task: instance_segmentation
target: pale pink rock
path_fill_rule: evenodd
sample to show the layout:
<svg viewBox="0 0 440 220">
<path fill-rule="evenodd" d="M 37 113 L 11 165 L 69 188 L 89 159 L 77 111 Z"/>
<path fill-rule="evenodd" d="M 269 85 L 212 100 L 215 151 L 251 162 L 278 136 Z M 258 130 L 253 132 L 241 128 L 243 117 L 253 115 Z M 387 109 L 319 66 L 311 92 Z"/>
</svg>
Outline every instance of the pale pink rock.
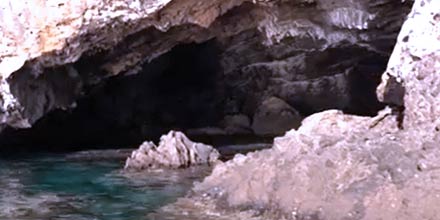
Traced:
<svg viewBox="0 0 440 220">
<path fill-rule="evenodd" d="M 220 156 L 219 152 L 211 146 L 200 143 L 196 143 L 187 138 L 183 133 L 175 131 L 170 131 L 167 135 L 163 135 L 158 146 L 151 142 L 146 141 L 140 146 L 138 150 L 133 151 L 131 156 L 126 161 L 124 169 L 134 169 L 138 170 L 160 168 L 184 168 L 195 165 L 210 164 L 217 162 Z"/>
</svg>

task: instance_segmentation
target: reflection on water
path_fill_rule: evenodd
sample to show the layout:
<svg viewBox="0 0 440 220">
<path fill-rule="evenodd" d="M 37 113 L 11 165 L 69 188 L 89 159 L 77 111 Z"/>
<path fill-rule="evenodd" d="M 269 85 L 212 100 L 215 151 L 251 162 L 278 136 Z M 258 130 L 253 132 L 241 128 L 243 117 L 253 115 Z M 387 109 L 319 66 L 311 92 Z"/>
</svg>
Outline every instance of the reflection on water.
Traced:
<svg viewBox="0 0 440 220">
<path fill-rule="evenodd" d="M 30 157 L 14 159 L 0 159 L 0 219 L 59 219 L 68 220 L 97 219 L 101 220 L 146 219 L 147 215 L 163 205 L 173 202 L 179 197 L 184 196 L 195 181 L 199 181 L 211 171 L 209 167 L 200 167 L 183 170 L 174 170 L 134 173 L 124 173 L 120 169 L 123 165 L 123 160 L 116 156 L 115 152 L 95 151 L 90 153 L 85 153 L 65 155 L 41 155 Z M 104 154 L 112 155 L 110 161 Z"/>
</svg>

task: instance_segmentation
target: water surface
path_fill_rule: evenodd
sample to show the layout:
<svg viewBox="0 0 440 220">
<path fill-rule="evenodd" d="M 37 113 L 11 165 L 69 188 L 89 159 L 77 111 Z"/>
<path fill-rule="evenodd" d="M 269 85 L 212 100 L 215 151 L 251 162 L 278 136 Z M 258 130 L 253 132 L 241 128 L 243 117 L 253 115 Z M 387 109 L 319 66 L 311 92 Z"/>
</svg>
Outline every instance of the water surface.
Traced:
<svg viewBox="0 0 440 220">
<path fill-rule="evenodd" d="M 199 167 L 183 170 L 173 170 L 149 172 L 131 173 L 122 172 L 123 160 L 127 152 L 113 151 L 90 151 L 73 154 L 41 155 L 29 155 L 13 158 L 0 158 L 0 219 L 12 219 L 16 220 L 39 219 L 88 220 L 97 219 L 102 220 L 147 219 L 147 215 L 162 206 L 174 202 L 177 198 L 185 195 L 192 186 L 194 181 L 199 181 L 210 172 L 210 167 Z"/>
</svg>

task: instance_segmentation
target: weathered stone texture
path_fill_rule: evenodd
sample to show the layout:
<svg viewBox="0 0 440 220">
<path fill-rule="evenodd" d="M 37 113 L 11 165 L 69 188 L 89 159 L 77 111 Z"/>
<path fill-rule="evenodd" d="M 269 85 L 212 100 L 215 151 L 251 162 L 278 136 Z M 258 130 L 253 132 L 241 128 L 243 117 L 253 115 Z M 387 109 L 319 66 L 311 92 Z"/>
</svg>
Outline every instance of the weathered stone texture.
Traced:
<svg viewBox="0 0 440 220">
<path fill-rule="evenodd" d="M 259 103 L 271 96 L 281 97 L 287 104 L 300 111 L 300 107 L 311 103 L 313 111 L 330 108 L 329 100 L 323 98 L 330 90 L 336 107 L 344 109 L 357 97 L 353 95 L 354 86 L 347 82 L 354 79 L 361 86 L 360 66 L 374 66 L 377 56 L 386 56 L 392 46 L 398 29 L 407 12 L 408 1 L 354 0 L 328 1 L 273 1 L 262 3 L 238 1 L 146 1 L 80 1 L 68 4 L 52 1 L 6 1 L 1 3 L 1 18 L 6 21 L 0 28 L 4 36 L 0 45 L 0 59 L 2 107 L 1 121 L 17 127 L 27 126 L 52 109 L 70 106 L 78 84 L 86 83 L 93 84 L 111 76 L 138 73 L 140 65 L 166 52 L 179 43 L 202 42 L 215 37 L 222 48 L 221 60 L 225 79 L 229 84 L 231 100 L 227 115 L 253 114 Z M 205 217 L 207 213 L 239 213 L 249 211 L 252 218 L 284 219 L 438 219 L 439 177 L 438 129 L 439 117 L 439 43 L 440 2 L 433 0 L 416 0 L 412 11 L 403 27 L 378 93 L 382 99 L 396 105 L 404 105 L 403 131 L 399 125 L 400 118 L 395 109 L 387 108 L 374 117 L 349 116 L 335 110 L 325 111 L 306 118 L 299 129 L 290 131 L 284 137 L 276 138 L 272 149 L 236 156 L 230 161 L 217 165 L 212 174 L 194 188 L 192 195 L 168 209 L 164 208 L 164 213 L 186 212 Z M 179 133 L 170 133 L 158 147 L 150 143 L 145 144 L 128 159 L 127 166 L 141 168 L 159 166 L 184 167 L 190 164 L 210 161 L 219 155 L 211 148 L 198 154 L 198 147 Z M 29 91 L 19 86 L 32 85 L 31 81 L 48 73 L 48 68 L 74 62 L 85 55 L 92 56 L 101 50 L 105 51 L 103 59 L 95 64 L 101 72 L 78 73 L 85 81 L 68 84 L 62 96 L 52 95 L 56 84 L 48 83 L 35 89 L 38 99 L 33 99 L 30 92 L 17 96 L 16 92 Z M 212 201 L 204 207 L 193 201 Z M 168 150 L 161 148 L 169 142 L 175 147 Z M 15 74 L 35 75 L 34 79 L 21 76 L 14 77 Z M 53 6 L 64 9 L 51 14 Z M 44 12 L 47 16 L 38 18 L 37 13 Z M 74 73 L 67 68 L 59 72 Z M 246 127 L 250 122 L 239 120 Z M 366 73 L 377 72 L 378 67 Z M 218 219 L 220 214 L 208 217 Z M 175 157 L 164 156 L 171 152 Z M 18 12 L 26 12 L 21 18 Z"/>
<path fill-rule="evenodd" d="M 440 9 L 440 3 L 436 1 L 417 0 L 403 28 L 384 77 L 384 85 L 378 89 L 380 95 L 387 95 L 385 89 L 387 81 L 393 78 L 404 86 L 404 129 L 398 124 L 401 118 L 395 109 L 387 108 L 374 117 L 351 116 L 332 110 L 315 114 L 305 119 L 299 129 L 287 132 L 285 136 L 275 139 L 273 149 L 242 155 L 237 155 L 233 160 L 216 166 L 212 174 L 194 188 L 194 193 L 189 201 L 207 201 L 209 213 L 234 213 L 237 218 L 251 212 L 256 219 L 398 219 L 438 219 L 440 215 L 437 205 L 440 201 L 439 176 L 439 155 L 438 144 L 440 140 L 437 125 L 439 115 L 438 94 L 438 75 L 440 35 L 440 24 L 436 14 Z M 174 205 L 180 209 L 186 203 L 182 200 Z M 162 210 L 172 213 L 170 206 Z"/>
<path fill-rule="evenodd" d="M 404 101 L 405 107 L 405 115 L 404 126 L 410 129 L 422 125 L 428 132 L 428 136 L 438 130 L 439 100 L 439 91 L 440 84 L 438 75 L 440 64 L 439 60 L 440 54 L 439 36 L 440 28 L 440 16 L 439 12 L 440 4 L 438 1 L 419 1 L 416 2 L 407 22 L 403 25 L 398 42 L 389 62 L 387 73 L 383 76 L 384 84 L 393 77 L 402 84 L 405 89 Z"/>
<path fill-rule="evenodd" d="M 0 26 L 2 37 L 0 44 L 0 71 L 2 78 L 2 122 L 15 127 L 27 127 L 52 110 L 58 108 L 70 108 L 81 92 L 66 91 L 77 86 L 72 85 L 60 93 L 74 94 L 69 103 L 58 102 L 63 99 L 53 86 L 43 86 L 35 93 L 15 94 L 13 87 L 26 87 L 31 82 L 41 80 L 40 76 L 51 72 L 50 68 L 76 62 L 80 59 L 91 58 L 94 68 L 76 69 L 82 81 L 79 86 L 94 85 L 111 76 L 136 74 L 141 71 L 143 65 L 181 43 L 203 42 L 216 37 L 223 50 L 220 58 L 225 76 L 231 90 L 227 97 L 240 97 L 227 113 L 231 114 L 244 113 L 231 111 L 235 108 L 248 109 L 255 99 L 280 96 L 274 87 L 288 87 L 297 80 L 305 81 L 328 75 L 331 82 L 340 82 L 340 78 L 332 80 L 333 75 L 349 72 L 363 59 L 373 56 L 385 56 L 389 53 L 400 25 L 408 9 L 407 3 L 392 1 L 357 0 L 353 1 L 304 1 L 300 0 L 263 2 L 239 0 L 205 1 L 192 0 L 176 1 L 164 0 L 96 1 L 40 1 L 36 0 L 16 1 L 8 0 L 0 3 L 0 16 L 4 22 Z M 356 97 L 335 95 L 330 98 L 337 107 L 350 109 Z M 348 59 L 342 55 L 347 51 L 359 55 L 359 59 Z M 336 94 L 345 93 L 344 84 L 334 88 Z M 322 62 L 326 56 L 336 59 L 333 63 Z M 10 75 L 29 74 L 34 77 L 14 77 Z M 372 70 L 357 75 L 374 74 L 378 70 Z M 323 89 L 313 90 L 312 94 L 322 94 Z M 327 109 L 327 104 L 313 109 L 318 110 Z M 38 100 L 40 107 L 33 106 L 32 100 Z M 296 101 L 285 100 L 295 108 Z M 295 100 L 302 95 L 288 95 Z M 344 48 L 335 52 L 327 51 L 335 48 Z M 59 84 L 52 80 L 47 85 Z M 56 69 L 62 74 L 67 74 L 64 70 Z M 304 100 L 299 100 L 297 105 L 302 105 Z M 312 95 L 303 99 L 314 99 Z M 245 113 L 252 118 L 252 112 Z M 236 84 L 243 86 L 237 90 Z"/>
<path fill-rule="evenodd" d="M 144 169 L 171 168 L 186 168 L 190 166 L 216 163 L 220 156 L 219 152 L 211 146 L 200 143 L 195 143 L 188 139 L 182 132 L 171 131 L 166 135 L 162 136 L 158 147 L 153 142 L 145 142 L 140 146 L 138 150 L 133 151 L 131 156 L 126 160 L 125 169 L 143 170 Z"/>
<path fill-rule="evenodd" d="M 255 134 L 264 135 L 279 135 L 292 128 L 298 128 L 301 122 L 302 116 L 298 112 L 281 99 L 275 97 L 271 97 L 264 100 L 259 106 L 254 115 L 253 120 L 252 128 Z"/>
</svg>

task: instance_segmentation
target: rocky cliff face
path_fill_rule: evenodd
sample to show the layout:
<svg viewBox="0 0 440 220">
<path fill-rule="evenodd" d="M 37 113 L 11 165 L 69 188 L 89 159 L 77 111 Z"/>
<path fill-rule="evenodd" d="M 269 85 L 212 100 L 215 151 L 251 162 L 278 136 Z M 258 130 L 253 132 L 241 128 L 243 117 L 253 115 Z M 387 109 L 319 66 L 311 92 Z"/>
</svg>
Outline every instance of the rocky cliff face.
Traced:
<svg viewBox="0 0 440 220">
<path fill-rule="evenodd" d="M 212 174 L 194 188 L 190 196 L 162 209 L 163 215 L 172 216 L 174 212 L 185 213 L 196 219 L 439 219 L 439 136 L 438 90 L 440 2 L 433 0 L 417 0 L 403 27 L 377 92 L 379 99 L 391 106 L 370 117 L 383 106 L 376 100 L 375 90 L 402 23 L 409 11 L 410 1 L 375 0 L 299 0 L 257 1 L 234 0 L 202 1 L 193 0 L 177 1 L 70 1 L 2 1 L 0 7 L 2 40 L 0 44 L 1 102 L 1 124 L 21 128 L 28 127 L 54 109 L 71 109 L 73 119 L 58 111 L 50 113 L 62 116 L 42 119 L 44 128 L 65 123 L 75 121 L 74 130 L 108 134 L 107 127 L 138 130 L 149 132 L 152 125 L 180 126 L 187 128 L 223 124 L 226 130 L 211 128 L 212 133 L 245 132 L 270 133 L 280 126 L 266 123 L 276 121 L 296 123 L 300 118 L 325 109 L 339 108 L 312 115 L 303 120 L 301 127 L 275 139 L 273 149 L 237 156 L 230 161 L 216 166 Z M 201 115 L 199 103 L 209 103 L 203 110 Z M 346 115 L 341 110 L 365 116 Z"/>
<path fill-rule="evenodd" d="M 0 2 L 0 15 L 3 21 L 0 28 L 3 35 L 0 44 L 1 100 L 1 124 L 19 128 L 29 127 L 42 117 L 56 109 L 71 109 L 79 106 L 81 110 L 72 119 L 62 120 L 57 124 L 68 124 L 86 115 L 97 115 L 96 126 L 70 126 L 80 130 L 93 127 L 98 131 L 106 119 L 99 119 L 104 115 L 112 115 L 115 121 L 113 130 L 135 128 L 133 132 L 145 137 L 153 123 L 146 115 L 153 115 L 146 105 L 156 108 L 167 108 L 159 102 L 140 101 L 144 97 L 161 97 L 166 100 L 167 95 L 153 95 L 144 91 L 146 87 L 152 88 L 156 85 L 171 93 L 183 94 L 172 89 L 186 84 L 190 86 L 206 84 L 215 89 L 200 88 L 182 96 L 181 98 L 200 96 L 184 103 L 186 110 L 200 116 L 201 111 L 194 110 L 203 103 L 210 103 L 206 109 L 218 109 L 200 118 L 204 123 L 190 124 L 176 121 L 180 116 L 170 110 L 165 114 L 158 113 L 159 124 L 171 124 L 163 130 L 175 127 L 189 128 L 222 125 L 227 117 L 244 116 L 251 122 L 242 131 L 253 132 L 251 125 L 258 114 L 257 109 L 265 100 L 275 97 L 282 99 L 303 117 L 315 112 L 332 108 L 363 115 L 374 115 L 382 106 L 376 99 L 375 90 L 403 20 L 408 12 L 411 2 L 384 0 L 358 0 L 322 1 L 318 0 L 256 1 L 235 0 L 202 2 L 196 0 L 174 1 L 139 0 L 127 1 L 78 1 L 74 2 L 29 0 L 20 2 L 8 1 Z M 197 71 L 201 74 L 213 75 L 203 82 L 186 81 L 178 78 L 163 78 L 161 84 L 150 77 L 167 73 L 189 75 Z M 191 43 L 195 46 L 204 42 L 205 46 L 199 50 L 172 49 L 179 45 Z M 88 97 L 92 100 L 114 100 L 98 106 L 96 101 L 82 101 Z M 201 63 L 208 63 L 216 68 L 196 67 Z M 118 81 L 130 81 L 124 85 L 112 87 Z M 177 64 L 176 59 L 186 64 L 193 62 L 192 66 Z M 51 132 L 50 125 L 40 125 Z M 109 108 L 121 113 L 108 112 Z M 276 129 L 268 133 L 279 134 Z M 181 67 L 170 70 L 170 66 Z M 40 131 L 36 136 L 44 136 Z M 195 120 L 195 116 L 186 116 Z"/>
<path fill-rule="evenodd" d="M 157 146 L 152 142 L 146 141 L 136 150 L 132 152 L 131 156 L 127 158 L 124 168 L 126 170 L 133 170 L 137 171 L 142 170 L 166 168 L 174 169 L 181 168 L 187 168 L 191 166 L 216 164 L 220 157 L 220 153 L 211 146 L 200 143 L 196 143 L 187 138 L 182 132 L 170 131 L 167 135 L 163 135 L 158 146 Z"/>
<path fill-rule="evenodd" d="M 391 57 L 381 85 L 378 89 L 378 96 L 396 107 L 395 109 L 387 108 L 374 117 L 364 117 L 348 115 L 332 110 L 315 114 L 305 119 L 299 129 L 289 131 L 283 137 L 275 138 L 273 149 L 242 155 L 238 155 L 232 160 L 216 167 L 211 175 L 195 187 L 193 195 L 163 209 L 165 213 L 173 214 L 173 210 L 183 211 L 187 209 L 195 216 L 204 216 L 199 219 L 219 219 L 214 216 L 222 215 L 237 219 L 428 219 L 439 219 L 440 213 L 436 207 L 439 201 L 439 152 L 438 105 L 439 85 L 438 80 L 440 21 L 439 17 L 440 5 L 438 1 L 417 0 L 399 35 L 397 44 Z M 190 201 L 193 205 L 185 206 Z"/>
</svg>

